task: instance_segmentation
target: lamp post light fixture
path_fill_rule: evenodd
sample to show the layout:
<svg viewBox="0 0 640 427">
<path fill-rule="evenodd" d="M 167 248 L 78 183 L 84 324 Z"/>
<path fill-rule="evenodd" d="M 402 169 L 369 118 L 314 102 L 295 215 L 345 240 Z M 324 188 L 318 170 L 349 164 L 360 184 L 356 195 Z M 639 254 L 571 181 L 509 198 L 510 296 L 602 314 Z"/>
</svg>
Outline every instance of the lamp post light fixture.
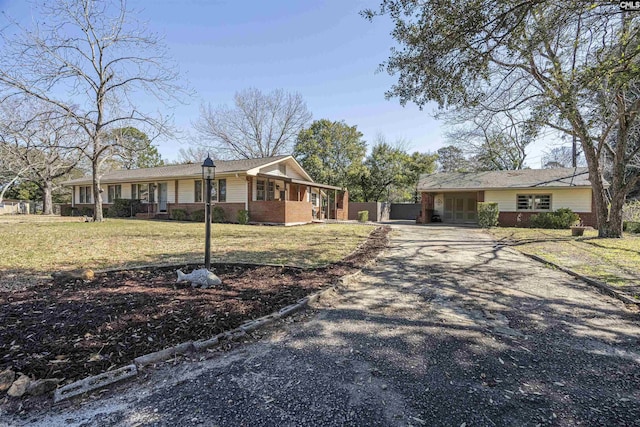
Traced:
<svg viewBox="0 0 640 427">
<path fill-rule="evenodd" d="M 210 262 L 211 242 L 210 243 L 211 235 L 211 201 L 212 181 L 215 177 L 215 164 L 208 154 L 202 165 L 202 176 L 206 183 L 205 213 L 206 232 L 205 235 L 205 269 L 210 271 L 211 260 Z"/>
</svg>

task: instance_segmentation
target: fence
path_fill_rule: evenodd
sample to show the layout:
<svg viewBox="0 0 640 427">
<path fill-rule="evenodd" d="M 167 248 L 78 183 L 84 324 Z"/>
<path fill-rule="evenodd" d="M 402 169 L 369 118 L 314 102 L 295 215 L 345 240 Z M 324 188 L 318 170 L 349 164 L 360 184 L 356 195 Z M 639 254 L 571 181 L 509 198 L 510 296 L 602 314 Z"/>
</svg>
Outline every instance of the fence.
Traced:
<svg viewBox="0 0 640 427">
<path fill-rule="evenodd" d="M 0 215 L 7 215 L 26 214 L 30 213 L 30 203 L 18 201 L 3 201 L 0 205 Z"/>
</svg>

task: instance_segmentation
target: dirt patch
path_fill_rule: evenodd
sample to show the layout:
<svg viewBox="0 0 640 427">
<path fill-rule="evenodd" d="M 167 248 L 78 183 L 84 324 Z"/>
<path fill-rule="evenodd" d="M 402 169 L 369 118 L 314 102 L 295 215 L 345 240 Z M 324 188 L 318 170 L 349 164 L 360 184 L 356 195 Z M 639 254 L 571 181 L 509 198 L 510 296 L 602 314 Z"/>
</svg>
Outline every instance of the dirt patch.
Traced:
<svg viewBox="0 0 640 427">
<path fill-rule="evenodd" d="M 58 284 L 52 281 L 20 291 L 0 291 L 0 371 L 9 368 L 35 379 L 64 378 L 63 384 L 128 364 L 136 357 L 190 340 L 208 339 L 223 331 L 233 329 L 248 320 L 269 314 L 307 295 L 337 282 L 342 276 L 353 272 L 374 258 L 386 246 L 389 227 L 381 227 L 373 231 L 365 243 L 340 262 L 316 269 L 300 269 L 289 267 L 234 265 L 215 265 L 214 271 L 223 281 L 223 286 L 207 289 L 192 288 L 189 284 L 176 284 L 176 267 L 142 269 L 96 274 L 95 280 Z M 186 265 L 187 271 L 198 266 Z"/>
</svg>

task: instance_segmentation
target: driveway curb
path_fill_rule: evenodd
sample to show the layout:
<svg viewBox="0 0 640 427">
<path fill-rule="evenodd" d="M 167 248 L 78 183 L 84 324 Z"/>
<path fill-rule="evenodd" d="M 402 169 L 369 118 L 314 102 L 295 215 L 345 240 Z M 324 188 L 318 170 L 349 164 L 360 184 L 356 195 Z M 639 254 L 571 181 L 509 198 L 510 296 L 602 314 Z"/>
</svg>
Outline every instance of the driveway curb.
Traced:
<svg viewBox="0 0 640 427">
<path fill-rule="evenodd" d="M 582 275 L 567 268 L 554 263 L 536 255 L 515 251 L 539 262 L 553 267 L 585 282 L 586 283 L 595 287 L 601 292 L 618 299 L 627 304 L 631 304 L 640 306 L 640 301 L 636 300 L 625 295 L 603 282 Z"/>
</svg>

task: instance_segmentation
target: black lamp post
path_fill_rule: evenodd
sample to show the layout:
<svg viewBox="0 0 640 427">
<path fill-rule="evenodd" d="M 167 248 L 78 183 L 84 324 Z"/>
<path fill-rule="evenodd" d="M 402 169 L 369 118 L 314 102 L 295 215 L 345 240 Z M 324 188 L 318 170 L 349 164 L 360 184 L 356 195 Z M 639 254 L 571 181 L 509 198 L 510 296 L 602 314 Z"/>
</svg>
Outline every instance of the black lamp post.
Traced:
<svg viewBox="0 0 640 427">
<path fill-rule="evenodd" d="M 210 250 L 211 228 L 211 199 L 212 181 L 215 177 L 215 165 L 213 160 L 208 156 L 204 161 L 202 165 L 202 176 L 206 183 L 205 213 L 206 230 L 205 253 L 205 268 L 210 271 L 210 256 L 211 248 Z"/>
</svg>

